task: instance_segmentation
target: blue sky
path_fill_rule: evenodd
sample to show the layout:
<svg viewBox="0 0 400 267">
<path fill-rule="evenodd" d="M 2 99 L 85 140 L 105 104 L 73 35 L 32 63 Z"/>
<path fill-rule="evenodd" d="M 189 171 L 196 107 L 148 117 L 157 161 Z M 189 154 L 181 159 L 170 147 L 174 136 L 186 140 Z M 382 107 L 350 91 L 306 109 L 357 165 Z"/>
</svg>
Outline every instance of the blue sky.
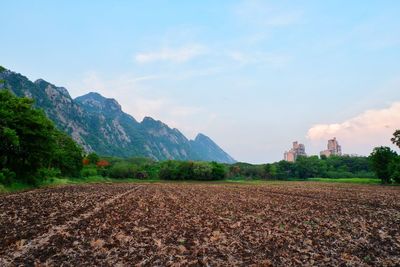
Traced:
<svg viewBox="0 0 400 267">
<path fill-rule="evenodd" d="M 147 114 L 181 130 L 188 138 L 192 138 L 199 132 L 206 133 L 237 160 L 258 163 L 279 160 L 295 139 L 305 144 L 308 154 L 316 154 L 325 147 L 327 138 L 336 136 L 346 153 L 368 154 L 375 145 L 388 145 L 391 134 L 400 124 L 400 1 L 256 1 L 241 1 L 3 1 L 0 52 L 1 65 L 25 75 L 32 80 L 42 78 L 60 86 L 65 86 L 74 98 L 93 90 L 118 100 L 125 111 L 140 120 Z"/>
</svg>

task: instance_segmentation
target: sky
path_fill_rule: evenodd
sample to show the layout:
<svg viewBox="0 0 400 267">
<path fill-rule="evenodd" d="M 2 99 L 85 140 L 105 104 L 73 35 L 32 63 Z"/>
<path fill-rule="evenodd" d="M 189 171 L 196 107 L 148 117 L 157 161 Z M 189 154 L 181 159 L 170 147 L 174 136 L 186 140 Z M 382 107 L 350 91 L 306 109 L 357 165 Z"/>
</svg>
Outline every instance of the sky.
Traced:
<svg viewBox="0 0 400 267">
<path fill-rule="evenodd" d="M 281 160 L 293 141 L 304 143 L 308 154 L 317 154 L 326 147 L 328 138 L 337 137 L 344 153 L 368 155 L 375 146 L 390 146 L 391 135 L 400 125 L 400 1 L 345 1 L 341 0 L 267 1 L 250 0 L 234 1 L 151 1 L 71 1 L 1 1 L 2 14 L 0 48 L 0 65 L 24 75 L 33 80 L 42 78 L 58 86 L 65 86 L 73 98 L 94 91 L 118 101 L 124 110 L 140 121 L 145 116 L 151 116 L 179 129 L 191 140 L 200 132 L 206 134 L 238 161 L 261 163 Z"/>
</svg>

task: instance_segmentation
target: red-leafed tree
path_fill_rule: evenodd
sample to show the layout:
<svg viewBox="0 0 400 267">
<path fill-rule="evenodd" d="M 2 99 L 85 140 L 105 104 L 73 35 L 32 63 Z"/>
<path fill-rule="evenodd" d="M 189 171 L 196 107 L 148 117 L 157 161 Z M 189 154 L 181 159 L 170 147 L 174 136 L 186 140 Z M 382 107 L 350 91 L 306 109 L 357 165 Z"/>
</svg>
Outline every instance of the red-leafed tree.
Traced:
<svg viewBox="0 0 400 267">
<path fill-rule="evenodd" d="M 83 158 L 82 163 L 85 167 L 86 166 L 90 164 L 90 162 L 88 158 Z"/>
<path fill-rule="evenodd" d="M 106 167 L 110 166 L 110 164 L 107 160 L 101 159 L 103 160 L 99 160 L 96 165 L 98 166 L 96 167 Z"/>
</svg>

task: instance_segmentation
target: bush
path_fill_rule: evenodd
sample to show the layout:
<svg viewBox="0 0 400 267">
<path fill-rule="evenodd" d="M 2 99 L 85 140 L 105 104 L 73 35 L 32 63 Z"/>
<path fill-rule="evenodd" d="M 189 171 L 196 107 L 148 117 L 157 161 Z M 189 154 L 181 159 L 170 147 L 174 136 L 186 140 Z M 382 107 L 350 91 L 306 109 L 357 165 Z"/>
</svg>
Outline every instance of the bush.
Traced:
<svg viewBox="0 0 400 267">
<path fill-rule="evenodd" d="M 82 176 L 86 178 L 89 177 L 98 175 L 96 168 L 94 168 L 86 167 L 82 169 L 81 174 Z"/>
<path fill-rule="evenodd" d="M 39 180 L 45 180 L 49 178 L 60 177 L 61 173 L 61 171 L 59 169 L 55 168 L 40 168 L 37 173 L 37 176 Z"/>
<path fill-rule="evenodd" d="M 212 173 L 210 181 L 211 180 L 221 180 L 225 178 L 227 174 L 227 172 L 225 166 L 216 162 L 212 162 L 211 164 L 212 168 Z"/>
<path fill-rule="evenodd" d="M 136 178 L 137 172 L 138 174 L 136 166 L 133 165 L 125 162 L 119 162 L 112 166 L 111 167 L 108 172 L 109 177 L 114 178 Z"/>
<path fill-rule="evenodd" d="M 0 184 L 6 185 L 10 185 L 14 180 L 16 176 L 16 174 L 8 169 L 5 168 L 0 171 Z"/>
<path fill-rule="evenodd" d="M 397 183 L 400 183 L 400 155 L 393 160 L 389 166 L 390 176 L 391 180 L 392 180 Z"/>
<path fill-rule="evenodd" d="M 168 161 L 161 163 L 161 168 L 159 174 L 160 179 L 169 180 L 220 180 L 226 178 L 227 171 L 224 165 L 214 162 L 209 163 L 205 162 Z"/>
</svg>

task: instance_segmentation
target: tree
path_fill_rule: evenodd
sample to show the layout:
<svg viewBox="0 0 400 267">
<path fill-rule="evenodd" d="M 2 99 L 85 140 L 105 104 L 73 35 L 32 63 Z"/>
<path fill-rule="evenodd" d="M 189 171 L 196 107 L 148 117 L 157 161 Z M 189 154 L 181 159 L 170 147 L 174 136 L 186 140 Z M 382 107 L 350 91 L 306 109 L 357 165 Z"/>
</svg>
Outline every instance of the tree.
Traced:
<svg viewBox="0 0 400 267">
<path fill-rule="evenodd" d="M 77 145 L 75 141 L 71 137 L 60 131 L 56 130 L 54 134 L 56 145 L 52 155 L 52 159 L 51 164 L 52 166 L 57 168 L 61 171 L 61 175 L 65 176 L 69 176 L 78 177 L 83 166 L 83 156 L 82 158 L 83 151 L 81 147 Z"/>
<path fill-rule="evenodd" d="M 264 168 L 265 174 L 265 178 L 270 179 L 272 179 L 276 177 L 277 173 L 277 168 L 275 164 L 271 164 L 270 163 L 266 164 Z"/>
<path fill-rule="evenodd" d="M 86 157 L 89 161 L 90 164 L 92 164 L 96 165 L 97 163 L 100 159 L 98 155 L 95 153 L 93 152 L 91 153 Z"/>
<path fill-rule="evenodd" d="M 43 111 L 34 108 L 32 99 L 17 97 L 7 90 L 0 90 L 0 170 L 2 176 L 13 177 L 11 179 L 34 184 L 49 174 L 56 174 L 71 175 L 78 175 L 82 166 L 82 150 L 70 137 L 56 129 L 53 122 L 47 118 Z"/>
<path fill-rule="evenodd" d="M 300 156 L 296 159 L 295 166 L 297 172 L 297 176 L 302 179 L 315 177 L 320 176 L 324 176 L 326 172 L 326 166 L 325 161 L 319 159 L 318 156 L 312 156 L 308 157 Z"/>
<path fill-rule="evenodd" d="M 382 183 L 387 184 L 385 183 L 390 183 L 391 179 L 391 166 L 396 159 L 397 157 L 397 153 L 393 151 L 388 147 L 384 147 L 382 146 L 380 147 L 376 147 L 373 151 L 370 156 L 372 167 L 377 176 L 382 180 Z"/>
<path fill-rule="evenodd" d="M 47 167 L 49 158 L 51 158 L 55 144 L 53 134 L 55 128 L 53 123 L 47 118 L 42 110 L 33 109 L 33 100 L 26 98 L 19 98 L 15 96 L 7 90 L 0 90 L 0 170 L 6 168 L 16 173 L 16 177 L 30 183 L 35 183 L 35 175 L 39 168 Z"/>
<path fill-rule="evenodd" d="M 400 148 L 400 130 L 396 130 L 393 134 L 394 137 L 392 138 L 391 139 L 392 142 Z"/>
<path fill-rule="evenodd" d="M 389 165 L 390 178 L 395 182 L 398 183 L 400 183 L 400 156 L 397 156 Z"/>
</svg>

